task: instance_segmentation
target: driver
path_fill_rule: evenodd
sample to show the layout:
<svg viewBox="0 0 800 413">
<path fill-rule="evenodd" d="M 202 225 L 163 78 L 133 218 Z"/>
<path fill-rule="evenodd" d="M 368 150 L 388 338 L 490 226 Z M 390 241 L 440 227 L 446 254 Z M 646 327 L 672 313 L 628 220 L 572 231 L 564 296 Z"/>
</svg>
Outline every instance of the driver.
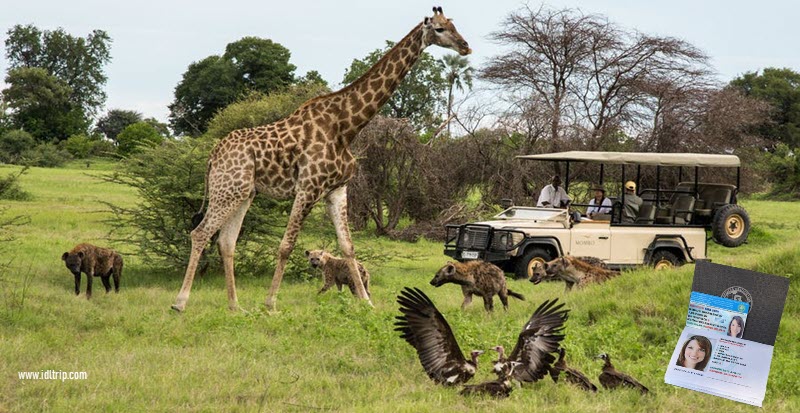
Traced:
<svg viewBox="0 0 800 413">
<path fill-rule="evenodd" d="M 537 203 L 537 207 L 554 208 L 568 209 L 571 202 L 571 198 L 567 194 L 563 187 L 561 187 L 561 180 L 559 175 L 554 175 L 552 178 L 551 183 L 542 189 Z"/>
</svg>

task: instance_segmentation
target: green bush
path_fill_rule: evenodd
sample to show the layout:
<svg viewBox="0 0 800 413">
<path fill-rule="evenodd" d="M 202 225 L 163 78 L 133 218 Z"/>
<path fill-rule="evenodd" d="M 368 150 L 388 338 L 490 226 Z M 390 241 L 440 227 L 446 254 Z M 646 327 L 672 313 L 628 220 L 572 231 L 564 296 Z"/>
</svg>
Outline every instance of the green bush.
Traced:
<svg viewBox="0 0 800 413">
<path fill-rule="evenodd" d="M 11 130 L 0 135 L 0 162 L 15 164 L 20 161 L 20 157 L 23 152 L 32 148 L 35 146 L 35 141 L 32 135 L 25 131 L 21 130 Z"/>
<path fill-rule="evenodd" d="M 120 155 L 127 156 L 140 152 L 146 147 L 154 147 L 160 145 L 165 139 L 152 124 L 142 121 L 130 125 L 126 127 L 117 135 L 118 151 Z"/>
<path fill-rule="evenodd" d="M 765 162 L 768 173 L 773 185 L 770 194 L 773 197 L 785 199 L 796 199 L 800 198 L 800 152 L 800 147 L 792 150 L 786 145 L 782 143 L 777 145 L 775 151 L 766 155 Z"/>
<path fill-rule="evenodd" d="M 29 166 L 48 167 L 57 167 L 62 165 L 72 159 L 72 155 L 67 151 L 51 143 L 47 143 L 43 144 L 40 144 L 30 149 L 23 151 L 20 157 L 20 164 Z"/>
<path fill-rule="evenodd" d="M 209 123 L 208 129 L 204 136 L 214 139 L 221 139 L 233 130 L 254 127 L 274 122 L 290 114 L 304 102 L 316 96 L 329 92 L 327 87 L 317 83 L 305 85 L 293 86 L 281 92 L 276 92 L 266 95 L 259 93 L 252 93 L 244 99 L 230 105 L 219 111 Z"/>
<path fill-rule="evenodd" d="M 91 137 L 82 134 L 78 135 L 73 135 L 61 144 L 64 149 L 68 151 L 71 155 L 77 159 L 83 159 L 95 156 L 111 156 L 116 153 L 116 149 L 111 141 L 102 139 L 99 136 Z"/>
</svg>

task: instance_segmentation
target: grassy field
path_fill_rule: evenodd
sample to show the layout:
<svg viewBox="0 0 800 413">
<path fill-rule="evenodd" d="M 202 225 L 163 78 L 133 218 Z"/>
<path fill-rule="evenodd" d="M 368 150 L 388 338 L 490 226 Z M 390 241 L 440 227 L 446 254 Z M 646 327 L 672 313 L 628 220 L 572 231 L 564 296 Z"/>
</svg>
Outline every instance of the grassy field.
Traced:
<svg viewBox="0 0 800 413">
<path fill-rule="evenodd" d="M 276 313 L 267 313 L 263 306 L 271 274 L 237 274 L 239 300 L 246 312 L 228 312 L 223 276 L 214 273 L 196 279 L 186 313 L 178 314 L 170 310 L 182 280 L 183 268 L 148 268 L 134 255 L 128 245 L 114 245 L 127 256 L 120 294 L 105 295 L 97 279 L 93 300 L 73 296 L 73 279 L 59 257 L 79 241 L 107 245 L 104 219 L 109 216 L 99 201 L 134 204 L 137 194 L 91 176 L 111 169 L 109 163 L 95 162 L 87 169 L 81 162 L 62 169 L 32 169 L 20 181 L 32 199 L 25 201 L 2 201 L 8 215 L 28 214 L 30 223 L 18 229 L 15 242 L 0 246 L 0 263 L 11 262 L 0 274 L 0 411 L 302 411 L 423 412 L 504 411 L 583 412 L 654 411 L 746 412 L 757 408 L 664 384 L 665 369 L 684 322 L 694 266 L 658 273 L 646 270 L 629 272 L 603 285 L 565 294 L 562 283 L 533 284 L 509 280 L 511 288 L 524 294 L 528 301 L 512 300 L 509 311 L 486 314 L 479 300 L 462 313 L 460 288 L 449 284 L 436 290 L 427 283 L 446 259 L 438 242 L 400 243 L 356 233 L 356 247 L 388 251 L 400 258 L 370 264 L 374 310 L 344 293 L 315 294 L 323 282 L 319 279 L 283 283 Z M 646 398 L 627 390 L 590 394 L 547 380 L 514 391 L 507 400 L 465 399 L 452 389 L 435 386 L 425 375 L 412 349 L 393 332 L 397 293 L 405 286 L 418 286 L 428 293 L 451 324 L 464 351 L 503 344 L 510 348 L 522 324 L 541 301 L 560 296 L 572 310 L 565 341 L 570 363 L 595 380 L 602 364 L 591 357 L 608 351 L 618 368 L 637 377 L 653 391 Z M 775 349 L 764 412 L 800 412 L 800 203 L 744 202 L 755 224 L 750 243 L 734 250 L 712 245 L 709 254 L 715 262 L 791 277 L 791 288 Z M 17 372 L 51 370 L 88 372 L 87 380 L 20 380 Z M 332 243 L 310 225 L 300 239 L 308 247 Z M 475 382 L 490 378 L 489 356 L 484 356 Z M 0 177 L 14 168 L 0 166 Z"/>
</svg>

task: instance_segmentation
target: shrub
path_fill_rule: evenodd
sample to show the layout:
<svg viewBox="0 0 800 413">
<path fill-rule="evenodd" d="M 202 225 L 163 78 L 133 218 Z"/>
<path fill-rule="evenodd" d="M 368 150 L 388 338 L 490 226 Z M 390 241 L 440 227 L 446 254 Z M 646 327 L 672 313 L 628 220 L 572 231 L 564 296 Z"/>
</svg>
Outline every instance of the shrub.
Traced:
<svg viewBox="0 0 800 413">
<path fill-rule="evenodd" d="M 25 151 L 35 147 L 35 141 L 32 135 L 22 130 L 11 130 L 0 135 L 0 162 L 15 164 L 19 162 L 21 154 Z"/>
<path fill-rule="evenodd" d="M 799 148 L 792 150 L 785 144 L 782 143 L 777 145 L 774 152 L 766 155 L 765 160 L 766 167 L 770 178 L 773 184 L 770 196 L 781 198 L 796 199 L 800 198 L 800 159 Z"/>
<path fill-rule="evenodd" d="M 20 186 L 18 181 L 19 177 L 26 173 L 29 167 L 26 166 L 16 173 L 12 173 L 4 177 L 0 177 L 0 199 L 21 201 L 30 199 L 30 194 L 24 191 Z"/>
<path fill-rule="evenodd" d="M 54 144 L 46 143 L 44 144 L 40 144 L 31 149 L 26 150 L 21 153 L 19 163 L 30 166 L 47 167 L 55 167 L 60 166 L 72 159 L 71 154 L 65 150 L 59 148 Z"/>
<path fill-rule="evenodd" d="M 126 127 L 117 135 L 118 153 L 123 156 L 128 156 L 140 152 L 146 147 L 154 147 L 160 145 L 165 139 L 152 124 L 142 121 L 130 125 Z"/>
</svg>

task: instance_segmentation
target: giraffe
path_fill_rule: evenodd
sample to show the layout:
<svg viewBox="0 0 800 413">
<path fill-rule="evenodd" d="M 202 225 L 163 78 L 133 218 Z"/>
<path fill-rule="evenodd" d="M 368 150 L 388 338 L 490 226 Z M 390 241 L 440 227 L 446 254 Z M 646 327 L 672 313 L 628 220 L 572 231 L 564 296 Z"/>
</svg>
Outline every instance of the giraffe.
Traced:
<svg viewBox="0 0 800 413">
<path fill-rule="evenodd" d="M 309 100 L 287 117 L 268 125 L 233 131 L 216 145 L 209 156 L 205 181 L 208 206 L 202 220 L 191 233 L 191 254 L 181 289 L 172 308 L 179 312 L 185 310 L 199 258 L 211 237 L 219 230 L 218 242 L 225 272 L 229 309 L 239 309 L 235 287 L 233 258 L 237 238 L 245 215 L 257 192 L 276 199 L 294 199 L 288 223 L 278 250 L 277 263 L 265 304 L 268 310 L 275 310 L 277 294 L 282 280 L 287 260 L 293 249 L 303 222 L 315 204 L 324 198 L 327 204 L 327 212 L 334 225 L 340 250 L 347 261 L 351 279 L 356 288 L 357 296 L 372 305 L 359 276 L 347 220 L 347 204 L 346 185 L 356 170 L 355 159 L 350 150 L 350 145 L 358 133 L 387 101 L 428 45 L 434 44 L 467 55 L 471 53 L 469 46 L 439 7 L 433 7 L 433 17 L 426 17 L 358 80 L 336 92 Z"/>
</svg>

